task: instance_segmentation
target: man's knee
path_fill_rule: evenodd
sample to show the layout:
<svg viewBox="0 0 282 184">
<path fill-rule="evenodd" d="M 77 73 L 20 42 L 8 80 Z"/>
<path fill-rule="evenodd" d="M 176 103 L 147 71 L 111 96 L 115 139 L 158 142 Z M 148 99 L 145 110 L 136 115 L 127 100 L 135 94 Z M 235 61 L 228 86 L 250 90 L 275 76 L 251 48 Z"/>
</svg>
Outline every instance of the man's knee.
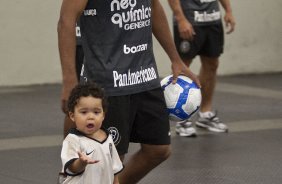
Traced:
<svg viewBox="0 0 282 184">
<path fill-rule="evenodd" d="M 171 154 L 171 146 L 169 145 L 142 145 L 141 151 L 142 149 L 142 151 L 146 156 L 149 160 L 154 161 L 158 163 L 159 163 L 167 159 Z"/>
<path fill-rule="evenodd" d="M 201 59 L 202 67 L 207 70 L 212 71 L 217 71 L 219 65 L 219 61 L 218 58 L 214 58 L 204 57 L 202 55 Z"/>
<path fill-rule="evenodd" d="M 153 157 L 158 158 L 161 160 L 166 160 L 171 154 L 171 149 L 170 145 L 167 145 L 163 146 L 159 147 L 161 148 L 157 148 L 153 154 Z"/>
</svg>

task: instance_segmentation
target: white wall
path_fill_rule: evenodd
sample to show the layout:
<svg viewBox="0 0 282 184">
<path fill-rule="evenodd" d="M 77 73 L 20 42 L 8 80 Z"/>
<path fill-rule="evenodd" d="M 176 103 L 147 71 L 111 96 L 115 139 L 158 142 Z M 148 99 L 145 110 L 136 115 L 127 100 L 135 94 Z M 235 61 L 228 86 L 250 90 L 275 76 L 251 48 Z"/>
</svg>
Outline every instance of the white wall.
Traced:
<svg viewBox="0 0 282 184">
<path fill-rule="evenodd" d="M 1 27 L 0 32 L 0 63 L 1 67 L 0 78 L 0 85 L 15 85 L 32 84 L 51 83 L 60 81 L 61 75 L 61 69 L 59 63 L 57 44 L 57 38 L 56 27 L 61 1 L 55 0 L 1 0 L 0 13 L 0 23 Z"/>
<path fill-rule="evenodd" d="M 266 1 L 262 0 L 230 0 L 232 5 L 234 15 L 236 22 L 235 32 L 229 35 L 225 34 L 225 46 L 224 53 L 220 59 L 220 64 L 218 72 L 219 75 L 227 75 L 247 73 L 282 72 L 282 14 L 281 10 L 282 6 L 282 0 L 270 0 Z M 166 64 L 158 65 L 162 75 L 170 74 L 170 66 L 167 61 Z M 162 3 L 166 10 L 170 24 L 171 22 L 171 12 L 168 5 L 167 0 L 161 0 Z M 196 58 L 191 67 L 193 71 L 198 72 L 200 65 L 199 59 Z M 165 53 L 160 51 L 156 53 L 158 59 L 159 57 L 158 63 L 163 60 L 167 60 Z M 159 46 L 155 40 L 155 44 L 158 48 Z"/>
<path fill-rule="evenodd" d="M 61 81 L 61 71 L 57 45 L 57 37 L 56 26 L 59 15 L 61 1 L 55 0 L 50 0 L 46 1 L 40 0 L 1 0 L 0 13 L 0 63 L 1 67 L 0 78 L 0 86 L 52 83 L 56 83 Z M 225 37 L 226 42 L 224 55 L 221 57 L 221 61 L 218 74 L 225 75 L 247 73 L 282 72 L 281 50 L 282 46 L 282 15 L 281 11 L 282 7 L 282 0 L 255 0 L 241 0 L 231 1 L 234 15 L 237 21 L 236 30 L 234 33 Z M 170 64 L 166 55 L 155 40 L 155 52 L 161 77 L 170 73 Z M 171 26 L 171 11 L 168 6 L 167 0 L 160 0 L 164 6 Z M 192 68 L 196 73 L 199 68 L 199 63 L 197 58 L 192 66 Z"/>
</svg>

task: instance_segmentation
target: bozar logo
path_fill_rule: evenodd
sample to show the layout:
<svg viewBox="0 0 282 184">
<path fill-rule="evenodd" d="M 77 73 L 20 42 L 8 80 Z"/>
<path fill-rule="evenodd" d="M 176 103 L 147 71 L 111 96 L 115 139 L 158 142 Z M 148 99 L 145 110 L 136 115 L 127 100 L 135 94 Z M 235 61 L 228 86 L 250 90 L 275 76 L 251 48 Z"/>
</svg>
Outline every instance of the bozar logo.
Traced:
<svg viewBox="0 0 282 184">
<path fill-rule="evenodd" d="M 121 0 L 123 1 L 117 0 L 112 0 L 111 5 L 111 12 L 116 12 L 112 15 L 111 22 L 119 26 L 119 28 L 123 28 L 125 30 L 131 30 L 138 29 L 152 25 L 151 24 L 151 19 L 150 21 L 151 15 L 151 8 L 150 6 L 146 7 L 143 5 L 140 7 L 136 8 L 137 2 L 137 0 Z M 140 4 L 142 1 L 138 0 Z"/>
<path fill-rule="evenodd" d="M 120 142 L 121 138 L 121 137 L 117 128 L 115 127 L 109 127 L 108 130 L 112 137 L 114 144 L 116 145 Z"/>
<path fill-rule="evenodd" d="M 124 45 L 124 49 L 122 50 L 124 50 L 124 54 L 128 54 L 132 53 L 132 54 L 143 51 L 147 50 L 147 45 L 149 44 L 140 44 L 140 45 L 129 47 L 126 45 Z"/>
</svg>

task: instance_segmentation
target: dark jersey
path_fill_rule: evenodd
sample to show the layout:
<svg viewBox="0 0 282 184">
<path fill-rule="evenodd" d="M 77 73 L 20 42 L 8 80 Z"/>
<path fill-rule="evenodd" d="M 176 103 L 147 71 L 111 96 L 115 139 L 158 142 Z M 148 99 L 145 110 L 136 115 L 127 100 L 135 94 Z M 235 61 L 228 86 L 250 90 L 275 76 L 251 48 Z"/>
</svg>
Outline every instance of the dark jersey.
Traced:
<svg viewBox="0 0 282 184">
<path fill-rule="evenodd" d="M 131 0 L 127 1 L 113 0 L 89 0 L 87 5 L 80 20 L 83 47 L 85 55 L 82 80 L 93 81 L 101 85 L 109 96 L 115 96 L 131 94 L 153 89 L 160 86 L 159 78 L 153 53 L 152 32 L 151 7 L 151 0 Z"/>
<path fill-rule="evenodd" d="M 80 27 L 80 23 L 79 20 L 76 24 L 76 45 L 81 45 L 82 44 L 81 35 Z"/>
<path fill-rule="evenodd" d="M 192 25 L 203 25 L 220 24 L 221 22 L 221 15 L 218 0 L 180 0 L 182 9 L 186 17 Z"/>
</svg>

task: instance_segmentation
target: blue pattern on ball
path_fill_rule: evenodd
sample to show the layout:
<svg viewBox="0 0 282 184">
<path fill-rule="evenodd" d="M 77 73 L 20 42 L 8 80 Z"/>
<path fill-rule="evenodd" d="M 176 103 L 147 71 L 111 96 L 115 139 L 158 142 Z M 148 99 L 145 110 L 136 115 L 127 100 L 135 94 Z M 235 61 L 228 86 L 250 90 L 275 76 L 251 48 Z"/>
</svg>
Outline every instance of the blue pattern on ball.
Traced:
<svg viewBox="0 0 282 184">
<path fill-rule="evenodd" d="M 188 119 L 199 109 L 199 106 L 197 106 L 197 107 L 192 113 L 188 114 L 182 109 L 182 106 L 186 103 L 188 96 L 190 88 L 191 89 L 196 88 L 194 89 L 199 89 L 199 87 L 194 82 L 190 83 L 180 78 L 178 78 L 176 83 L 184 89 L 182 93 L 181 92 L 176 105 L 174 108 L 168 108 L 168 112 L 183 120 Z M 170 77 L 168 82 L 162 86 L 163 90 L 165 90 L 165 89 L 168 85 L 172 83 L 172 77 Z"/>
</svg>

